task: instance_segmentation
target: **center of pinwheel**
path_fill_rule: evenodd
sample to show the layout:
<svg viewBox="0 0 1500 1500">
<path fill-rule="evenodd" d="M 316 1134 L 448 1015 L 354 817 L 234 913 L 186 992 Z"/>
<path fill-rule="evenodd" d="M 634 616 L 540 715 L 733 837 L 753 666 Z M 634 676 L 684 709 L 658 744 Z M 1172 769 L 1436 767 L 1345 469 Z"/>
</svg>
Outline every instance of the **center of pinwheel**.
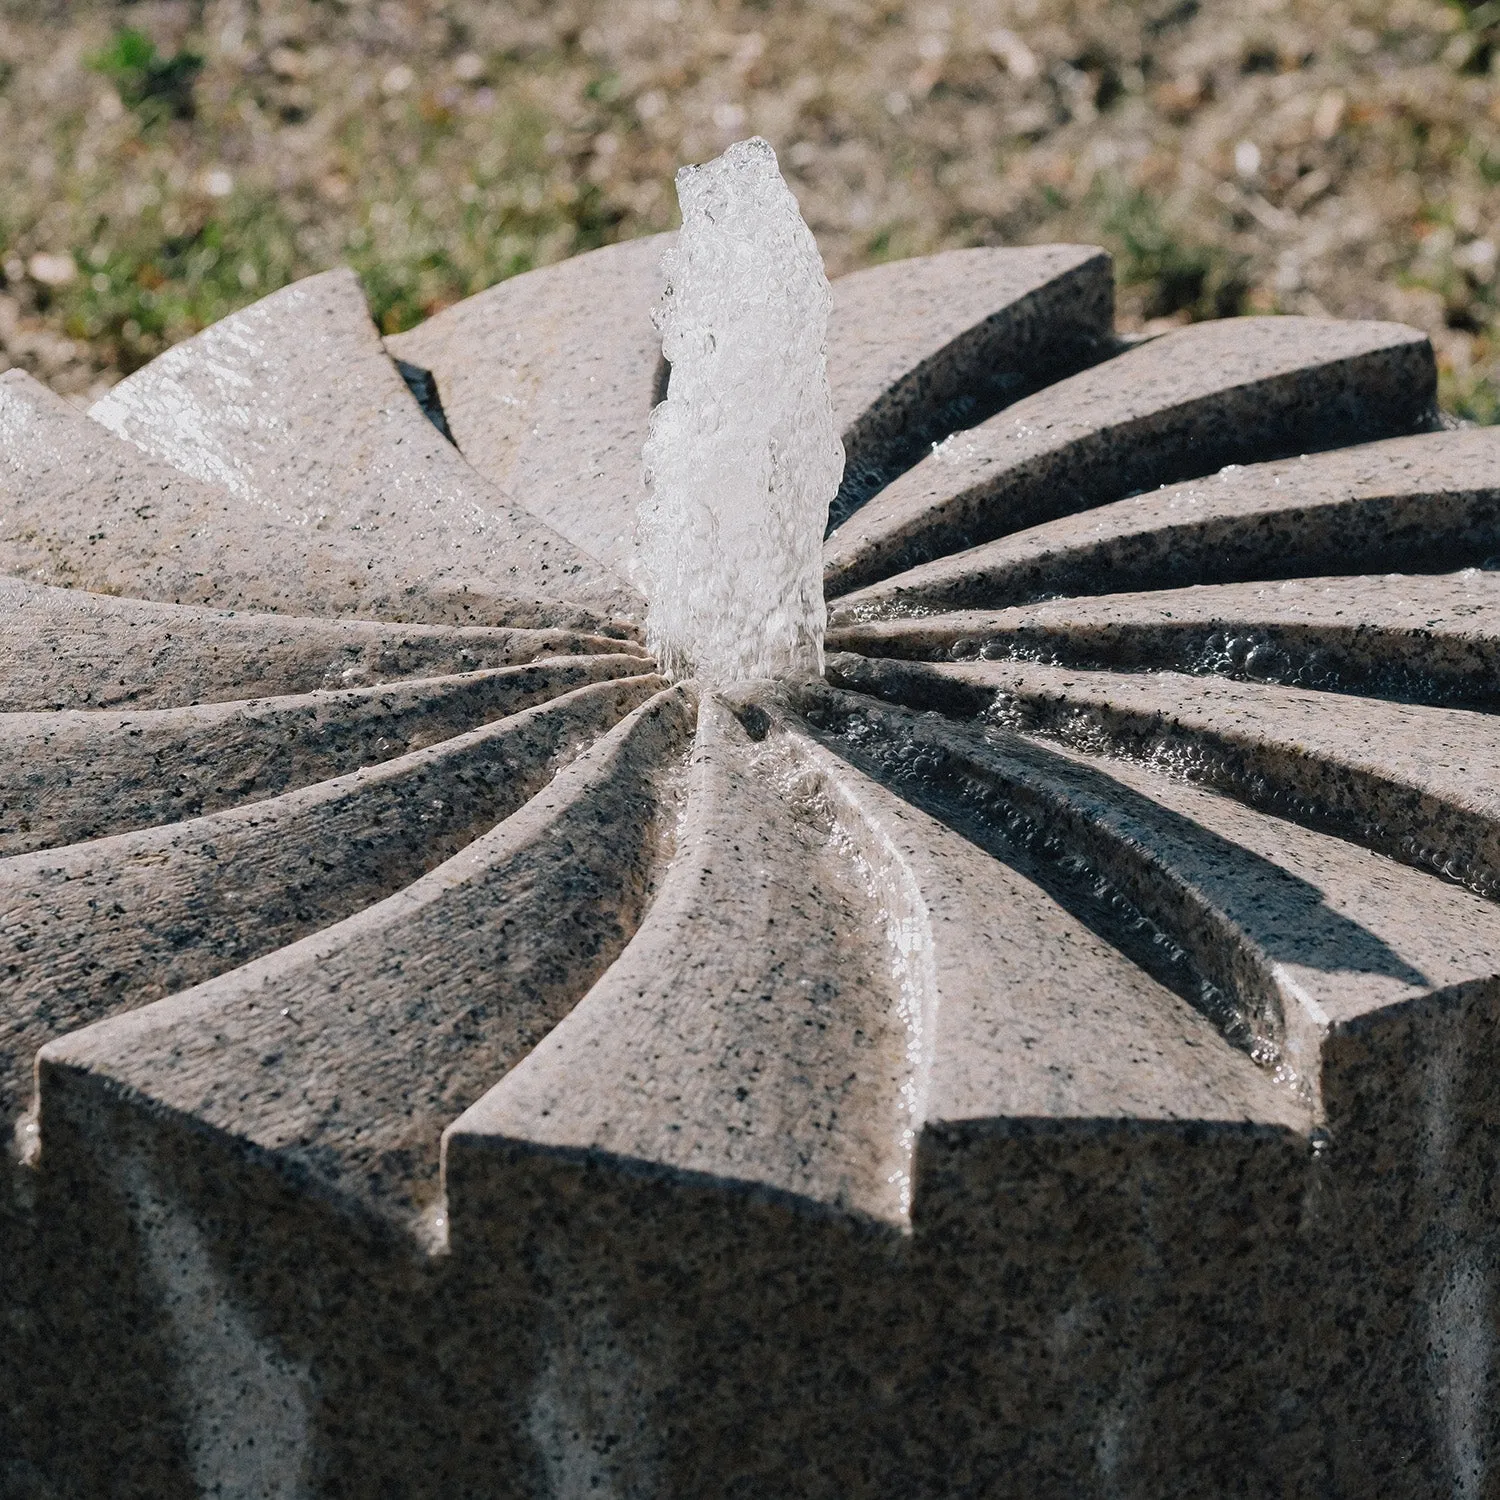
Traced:
<svg viewBox="0 0 1500 1500">
<path fill-rule="evenodd" d="M 637 576 L 647 597 L 647 644 L 669 674 L 719 686 L 745 680 L 822 674 L 825 615 L 822 582 L 822 543 L 830 503 L 838 491 L 845 455 L 835 427 L 824 356 L 831 295 L 818 248 L 767 142 L 752 137 L 703 166 L 682 168 L 676 178 L 683 223 L 677 245 L 662 257 L 666 289 L 655 316 L 671 371 L 669 394 L 654 412 L 644 455 L 648 492 L 637 522 Z"/>
</svg>

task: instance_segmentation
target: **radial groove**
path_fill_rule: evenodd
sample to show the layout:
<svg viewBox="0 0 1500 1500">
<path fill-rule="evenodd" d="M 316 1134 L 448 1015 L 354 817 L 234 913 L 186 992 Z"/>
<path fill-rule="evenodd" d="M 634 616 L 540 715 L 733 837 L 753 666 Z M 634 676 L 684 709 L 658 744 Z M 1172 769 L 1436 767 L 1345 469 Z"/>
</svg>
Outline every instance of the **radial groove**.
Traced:
<svg viewBox="0 0 1500 1500">
<path fill-rule="evenodd" d="M 834 679 L 914 705 L 988 714 L 997 723 L 1058 736 L 1066 743 L 1138 758 L 1218 787 L 1281 815 L 1328 827 L 1401 860 L 1434 870 L 1490 896 L 1500 890 L 1500 819 L 1488 788 L 1500 781 L 1500 720 L 1465 710 L 1398 704 L 1256 683 L 1220 683 L 1168 673 L 1143 676 L 1008 663 L 914 664 L 845 657 L 829 662 Z"/>
<path fill-rule="evenodd" d="M 1323 324 L 1296 318 L 1267 318 L 1195 325 L 1143 345 L 1037 394 L 946 443 L 871 501 L 832 536 L 825 549 L 825 587 L 837 596 L 929 559 L 1170 481 L 1212 472 L 1226 464 L 1393 435 L 1433 421 L 1435 373 L 1430 345 L 1411 330 L 1394 324 Z"/>
<path fill-rule="evenodd" d="M 524 664 L 544 658 L 644 653 L 634 641 L 555 630 L 425 626 L 205 609 L 93 594 L 0 577 L 0 712 L 124 707 L 155 709 L 365 686 L 394 680 L 443 676 Z"/>
<path fill-rule="evenodd" d="M 49 1074 L 62 1067 L 89 1074 L 91 1085 L 123 1087 L 254 1145 L 296 1179 L 414 1229 L 428 1213 L 427 1239 L 442 1235 L 429 1216 L 439 1207 L 438 1150 L 442 1129 L 542 1039 L 611 961 L 640 920 L 670 841 L 671 775 L 691 733 L 691 711 L 679 689 L 642 705 L 558 775 L 545 791 L 443 864 L 395 894 L 318 933 L 190 990 L 57 1040 L 42 1052 L 41 1093 L 44 1127 Z"/>
<path fill-rule="evenodd" d="M 964 611 L 834 629 L 828 636 L 828 648 L 875 656 L 938 661 L 970 658 L 1034 660 L 1069 667 L 1188 672 L 1253 679 L 1347 693 L 1493 711 L 1500 706 L 1500 574 L 1472 569 L 1459 574 L 1305 579 L 1271 584 L 1229 584 L 1052 601 L 998 611 Z"/>
<path fill-rule="evenodd" d="M 1280 462 L 1227 468 L 1206 479 L 1171 486 L 1037 526 L 911 569 L 889 580 L 845 595 L 830 612 L 836 621 L 959 607 L 996 608 L 1054 596 L 1361 571 L 1441 572 L 1465 566 L 1486 565 L 1500 554 L 1500 428 L 1426 434 Z"/>
<path fill-rule="evenodd" d="M 405 755 L 594 682 L 640 675 L 645 664 L 637 656 L 617 655 L 493 670 L 391 685 L 174 709 L 0 714 L 0 857 L 177 821 L 256 801 Z"/>
<path fill-rule="evenodd" d="M 641 677 L 580 688 L 558 700 L 380 765 L 231 811 L 0 861 L 0 956 L 10 980 L 2 1006 L 11 1066 L 5 1081 L 13 1106 L 29 1086 L 30 1057 L 44 1041 L 113 1012 L 181 990 L 338 921 L 391 894 L 452 855 L 532 798 L 595 737 L 664 685 L 659 678 Z"/>
</svg>

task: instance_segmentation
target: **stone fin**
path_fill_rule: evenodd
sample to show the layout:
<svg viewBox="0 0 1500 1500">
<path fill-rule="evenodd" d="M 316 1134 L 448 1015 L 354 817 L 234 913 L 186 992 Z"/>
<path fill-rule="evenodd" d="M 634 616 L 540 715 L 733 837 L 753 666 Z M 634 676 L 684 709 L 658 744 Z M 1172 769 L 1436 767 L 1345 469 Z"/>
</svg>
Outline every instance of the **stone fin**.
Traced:
<svg viewBox="0 0 1500 1500">
<path fill-rule="evenodd" d="M 657 235 L 599 249 L 501 282 L 437 314 L 409 332 L 386 338 L 392 355 L 431 371 L 455 441 L 472 466 L 571 541 L 627 577 L 637 509 L 644 492 L 641 458 L 658 381 L 661 343 L 650 318 L 661 291 L 659 257 L 676 236 Z"/>
<path fill-rule="evenodd" d="M 1230 468 L 1202 479 L 1172 485 L 1047 522 L 925 564 L 841 597 L 830 613 L 836 622 L 890 616 L 915 609 L 997 608 L 1049 597 L 1293 577 L 1387 571 L 1429 572 L 1490 565 L 1500 552 L 1500 428 L 1483 428 L 1403 437 L 1294 459 Z"/>
<path fill-rule="evenodd" d="M 835 745 L 1004 863 L 1031 875 L 1065 906 L 1213 1019 L 1227 1037 L 1292 1087 L 1309 1111 L 1321 1111 L 1321 1050 L 1329 1026 L 1500 974 L 1500 913 L 1488 900 L 1325 832 L 1309 829 L 1149 767 L 833 694 L 811 700 L 835 734 Z M 1010 1063 L 1005 1071 L 1037 1083 L 1048 1079 L 1048 1068 Z M 1038 951 L 1070 953 L 1064 934 L 1049 934 Z M 994 920 L 1008 931 L 1011 916 L 998 908 Z"/>
<path fill-rule="evenodd" d="M 325 538 L 367 575 L 364 590 L 388 610 L 401 598 L 475 595 L 484 614 L 474 623 L 573 624 L 567 606 L 628 618 L 637 608 L 628 586 L 480 476 L 423 415 L 372 325 L 356 276 L 344 268 L 313 276 L 278 291 L 176 346 L 113 388 L 89 412 L 96 420 L 164 461 Z"/>
<path fill-rule="evenodd" d="M 1228 464 L 1397 435 L 1434 422 L 1435 368 L 1430 344 L 1418 331 L 1390 323 L 1339 323 L 1290 317 L 1237 319 L 1194 325 L 1155 339 L 1045 389 L 941 445 L 866 505 L 827 542 L 824 579 L 832 597 L 930 560 L 1062 515 L 1083 511 L 1138 491 L 1214 471 Z"/>
<path fill-rule="evenodd" d="M 1108 254 L 1091 246 L 963 249 L 871 267 L 834 280 L 828 343 L 828 369 L 837 422 L 846 450 L 845 476 L 828 518 L 831 532 L 884 486 L 918 461 L 933 442 L 985 420 L 1003 407 L 1113 352 L 1113 268 Z"/>
<path fill-rule="evenodd" d="M 870 656 L 939 661 L 973 658 L 1036 660 L 1068 667 L 1183 672 L 1228 676 L 1408 701 L 1495 711 L 1500 708 L 1500 574 L 1472 569 L 1456 574 L 1307 578 L 1274 583 L 1235 583 L 1048 601 L 997 611 L 963 611 L 845 627 L 830 633 L 829 648 Z"/>
<path fill-rule="evenodd" d="M 333 559 L 313 559 L 294 525 L 266 509 L 247 507 L 222 488 L 195 479 L 118 438 L 24 372 L 11 369 L 0 377 L 0 570 L 41 583 L 183 604 L 299 610 L 305 614 L 350 611 L 357 591 L 331 576 Z"/>
<path fill-rule="evenodd" d="M 344 690 L 182 708 L 124 711 L 97 710 L 0 714 L 0 857 L 187 819 L 253 802 L 383 762 L 453 737 L 590 683 L 637 675 L 649 664 L 632 655 L 610 655 Z"/>
<path fill-rule="evenodd" d="M 920 664 L 840 656 L 829 660 L 832 681 L 910 705 L 964 715 L 983 713 L 993 722 L 1057 738 L 1067 745 L 1139 759 L 1223 791 L 1284 818 L 1327 829 L 1395 859 L 1436 872 L 1488 896 L 1500 891 L 1500 818 L 1485 789 L 1500 783 L 1500 729 L 1494 716 L 1465 710 L 1406 704 L 1253 682 L 1229 682 L 1170 673 L 1130 674 L 1003 662 Z"/>
<path fill-rule="evenodd" d="M 857 852 L 868 831 L 848 831 L 858 809 L 828 793 L 798 744 L 773 728 L 753 739 L 722 702 L 702 704 L 682 832 L 658 899 L 624 953 L 571 1013 L 526 1059 L 450 1128 L 448 1150 L 488 1153 L 498 1165 L 514 1152 L 539 1153 L 742 1189 L 824 1212 L 900 1228 L 908 1211 L 915 1097 L 923 1064 L 910 1050 L 927 983 L 890 944 L 903 912 L 859 867 Z M 454 1233 L 465 1227 L 455 1206 Z"/>
<path fill-rule="evenodd" d="M 551 657 L 643 654 L 635 642 L 567 631 L 412 625 L 210 609 L 88 593 L 0 576 L 0 712 L 130 707 L 157 709 L 359 686 L 518 665 Z"/>
<path fill-rule="evenodd" d="M 1210 1017 L 1171 990 L 1057 899 L 1056 892 L 1029 875 L 1019 849 L 989 835 L 1007 788 L 1018 804 L 1029 794 L 1055 801 L 1062 816 L 1104 832 L 1109 851 L 1094 849 L 1096 880 L 1112 857 L 1118 892 L 1136 895 L 1176 932 L 1182 925 L 1140 889 L 1139 852 L 1104 824 L 1123 809 L 1107 798 L 1091 807 L 1068 803 L 1064 777 L 1017 766 L 961 728 L 830 692 L 803 701 L 823 722 L 820 752 L 834 761 L 907 867 L 924 911 L 923 937 L 934 990 L 921 1126 L 1014 1119 L 1113 1118 L 1152 1120 L 1254 1121 L 1266 1127 L 1306 1132 L 1313 1119 L 1312 1102 L 1250 1059 L 1243 1034 L 1232 1045 L 1220 1034 L 1223 1017 Z M 835 721 L 842 711 L 853 721 L 896 731 L 888 742 L 916 750 L 924 765 L 917 783 L 860 753 Z M 1159 880 L 1183 886 L 1178 901 L 1206 909 L 1204 898 L 1169 870 Z M 966 817 L 952 786 L 961 777 L 972 802 Z M 1224 929 L 1213 936 L 1242 945 L 1244 934 Z M 1278 1041 L 1286 1033 L 1277 1013 Z M 988 795 L 971 796 L 981 782 Z"/>
<path fill-rule="evenodd" d="M 40 1068 L 44 1142 L 49 1078 L 60 1069 L 75 1075 L 71 1087 L 107 1088 L 137 1098 L 139 1107 L 171 1109 L 244 1145 L 253 1161 L 284 1173 L 297 1187 L 389 1221 L 433 1249 L 444 1243 L 438 1147 L 443 1127 L 517 1062 L 558 1022 L 625 945 L 649 904 L 672 839 L 672 772 L 691 742 L 692 704 L 682 689 L 671 689 L 637 708 L 561 772 L 538 797 L 404 889 L 327 928 L 180 994 L 72 1033 L 44 1048 Z"/>
<path fill-rule="evenodd" d="M 545 704 L 385 763 L 229 811 L 0 861 L 0 958 L 10 979 L 0 1005 L 0 1022 L 10 1040 L 6 1071 L 0 1073 L 0 1113 L 15 1118 L 29 1089 L 31 1055 L 48 1040 L 107 1016 L 187 988 L 358 912 L 443 862 L 534 797 L 597 736 L 665 685 L 659 678 L 638 677 L 586 686 Z"/>
</svg>

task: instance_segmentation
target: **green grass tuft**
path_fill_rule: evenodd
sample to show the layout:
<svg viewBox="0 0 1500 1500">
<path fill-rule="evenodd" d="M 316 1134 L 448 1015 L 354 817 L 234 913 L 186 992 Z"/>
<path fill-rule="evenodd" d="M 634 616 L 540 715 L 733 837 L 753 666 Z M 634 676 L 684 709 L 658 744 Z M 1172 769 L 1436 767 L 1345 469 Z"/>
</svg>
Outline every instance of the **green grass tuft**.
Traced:
<svg viewBox="0 0 1500 1500">
<path fill-rule="evenodd" d="M 164 118 L 192 119 L 195 113 L 193 87 L 205 61 L 200 54 L 184 49 L 167 58 L 160 55 L 152 39 L 136 28 L 119 28 L 108 46 L 90 57 L 90 67 L 113 81 L 123 103 L 138 113 L 147 124 Z"/>
</svg>

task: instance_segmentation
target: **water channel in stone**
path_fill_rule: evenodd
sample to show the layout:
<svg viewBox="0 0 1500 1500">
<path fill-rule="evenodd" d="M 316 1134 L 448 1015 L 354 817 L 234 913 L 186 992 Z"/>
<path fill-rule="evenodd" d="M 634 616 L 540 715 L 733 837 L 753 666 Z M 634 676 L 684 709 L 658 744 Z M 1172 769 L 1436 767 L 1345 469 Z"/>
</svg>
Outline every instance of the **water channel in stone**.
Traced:
<svg viewBox="0 0 1500 1500">
<path fill-rule="evenodd" d="M 717 687 L 749 679 L 821 674 L 826 617 L 822 585 L 822 542 L 830 503 L 838 491 L 845 456 L 834 423 L 825 359 L 831 293 L 819 252 L 767 141 L 754 138 L 735 144 L 713 162 L 681 169 L 676 180 L 683 221 L 677 244 L 662 257 L 666 289 L 655 317 L 671 372 L 667 397 L 654 411 L 644 454 L 648 492 L 638 516 L 636 574 L 647 600 L 647 644 L 667 673 Z"/>
</svg>

